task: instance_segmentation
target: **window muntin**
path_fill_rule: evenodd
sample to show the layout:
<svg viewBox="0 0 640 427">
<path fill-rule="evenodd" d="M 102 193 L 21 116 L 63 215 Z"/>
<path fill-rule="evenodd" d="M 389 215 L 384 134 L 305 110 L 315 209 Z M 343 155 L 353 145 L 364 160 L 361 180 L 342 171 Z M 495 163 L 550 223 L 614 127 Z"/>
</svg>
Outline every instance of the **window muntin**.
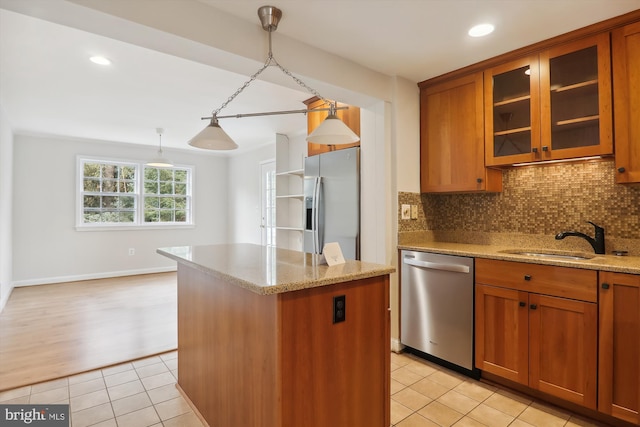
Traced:
<svg viewBox="0 0 640 427">
<path fill-rule="evenodd" d="M 190 174 L 188 169 L 178 168 L 162 168 L 144 167 L 144 223 L 190 223 L 190 200 L 189 181 Z"/>
<path fill-rule="evenodd" d="M 136 223 L 136 178 L 138 166 L 134 164 L 92 161 L 84 161 L 82 165 L 83 184 L 82 197 L 83 212 L 82 213 L 82 224 L 111 223 Z"/>
<path fill-rule="evenodd" d="M 79 158 L 79 198 L 78 227 L 151 226 L 192 225 L 191 192 L 191 181 L 192 171 L 191 167 L 155 168 L 135 163 L 97 159 Z"/>
</svg>

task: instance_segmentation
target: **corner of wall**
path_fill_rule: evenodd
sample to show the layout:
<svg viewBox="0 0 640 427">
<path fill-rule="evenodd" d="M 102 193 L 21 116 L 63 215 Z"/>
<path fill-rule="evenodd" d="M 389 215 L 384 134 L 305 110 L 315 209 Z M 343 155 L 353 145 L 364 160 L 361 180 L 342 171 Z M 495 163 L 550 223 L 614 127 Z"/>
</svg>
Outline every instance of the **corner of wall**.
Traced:
<svg viewBox="0 0 640 427">
<path fill-rule="evenodd" d="M 3 236 L 0 240 L 0 313 L 10 297 L 13 287 L 13 271 L 12 267 L 13 263 L 13 190 L 13 134 L 5 112 L 0 104 L 0 236 Z"/>
</svg>

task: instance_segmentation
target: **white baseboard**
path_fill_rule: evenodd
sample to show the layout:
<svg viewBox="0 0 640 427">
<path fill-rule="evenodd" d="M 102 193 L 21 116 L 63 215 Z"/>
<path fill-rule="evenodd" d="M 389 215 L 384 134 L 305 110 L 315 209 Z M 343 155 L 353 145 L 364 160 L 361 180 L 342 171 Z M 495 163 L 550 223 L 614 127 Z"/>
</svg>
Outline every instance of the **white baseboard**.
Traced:
<svg viewBox="0 0 640 427">
<path fill-rule="evenodd" d="M 393 351 L 395 353 L 401 353 L 404 348 L 404 346 L 405 345 L 401 344 L 400 340 L 396 338 L 392 338 L 391 341 L 391 351 Z"/>
<path fill-rule="evenodd" d="M 21 287 L 38 285 L 59 283 L 92 280 L 117 277 L 137 275 L 157 273 L 176 271 L 178 267 L 174 266 L 162 267 L 143 269 L 129 270 L 78 275 L 54 277 L 16 281 L 13 282 L 13 287 Z"/>
</svg>

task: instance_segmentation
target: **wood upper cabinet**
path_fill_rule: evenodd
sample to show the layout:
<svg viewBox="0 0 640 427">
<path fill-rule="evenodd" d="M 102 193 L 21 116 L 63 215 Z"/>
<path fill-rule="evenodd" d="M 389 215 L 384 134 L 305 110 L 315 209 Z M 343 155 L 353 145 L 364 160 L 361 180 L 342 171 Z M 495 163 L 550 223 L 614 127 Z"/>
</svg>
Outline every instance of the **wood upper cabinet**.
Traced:
<svg viewBox="0 0 640 427">
<path fill-rule="evenodd" d="M 529 162 L 537 160 L 537 152 L 540 146 L 540 116 L 539 65 L 537 55 L 517 60 L 488 69 L 484 72 L 485 110 L 485 143 L 486 166 L 505 165 L 521 162 Z"/>
<path fill-rule="evenodd" d="M 635 424 L 640 424 L 640 275 L 635 275 L 607 272 L 600 272 L 599 303 L 599 321 L 600 325 L 599 344 L 599 367 L 598 410 L 605 413 Z"/>
<path fill-rule="evenodd" d="M 640 183 L 640 41 L 640 21 L 615 30 L 612 33 L 612 49 L 614 82 L 613 87 L 614 94 L 615 146 L 616 152 L 615 159 L 617 172 L 616 177 L 616 183 Z"/>
<path fill-rule="evenodd" d="M 589 156 L 613 154 L 613 137 L 611 87 L 611 69 L 609 33 L 603 33 L 598 35 L 563 44 L 528 57 L 485 70 L 485 138 L 487 142 L 486 157 L 486 166 L 507 165 L 515 163 L 565 159 Z"/>
<path fill-rule="evenodd" d="M 355 133 L 360 137 L 360 108 L 337 102 L 336 107 L 348 107 L 348 109 L 338 110 L 335 115 L 340 119 Z M 308 142 L 308 156 L 315 155 L 330 151 L 358 146 L 360 146 L 360 140 L 354 143 L 333 145 L 327 145 Z M 319 111 L 317 112 L 311 112 L 307 113 L 308 135 L 312 133 L 328 116 L 328 111 Z M 312 97 L 304 102 L 308 110 L 319 108 L 328 108 L 329 106 L 324 103 L 323 100 L 316 97 Z"/>
<path fill-rule="evenodd" d="M 592 409 L 596 409 L 597 327 L 597 271 L 493 260 L 476 259 L 476 278 L 475 351 L 476 367 L 543 392 Z"/>
<path fill-rule="evenodd" d="M 421 192 L 447 192 L 502 191 L 502 171 L 486 169 L 484 164 L 483 89 L 482 71 L 440 84 L 422 87 L 420 96 L 421 168 Z"/>
</svg>

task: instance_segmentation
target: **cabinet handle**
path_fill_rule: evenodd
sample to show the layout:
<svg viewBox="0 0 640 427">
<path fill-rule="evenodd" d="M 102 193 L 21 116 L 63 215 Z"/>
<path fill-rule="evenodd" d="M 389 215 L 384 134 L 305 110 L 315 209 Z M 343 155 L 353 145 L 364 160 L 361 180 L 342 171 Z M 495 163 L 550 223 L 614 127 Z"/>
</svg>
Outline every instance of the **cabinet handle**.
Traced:
<svg viewBox="0 0 640 427">
<path fill-rule="evenodd" d="M 477 183 L 482 183 L 483 179 L 482 178 L 478 178 L 476 179 Z"/>
<path fill-rule="evenodd" d="M 620 167 L 617 169 L 619 173 L 623 173 L 627 170 L 624 167 Z"/>
<path fill-rule="evenodd" d="M 531 303 L 530 308 L 533 310 L 537 309 L 537 305 L 536 304 L 532 304 Z"/>
<path fill-rule="evenodd" d="M 527 304 L 523 301 L 520 301 L 519 304 L 520 307 L 525 307 L 526 305 Z"/>
<path fill-rule="evenodd" d="M 544 152 L 548 151 L 548 146 L 542 146 L 542 151 L 546 151 Z"/>
<path fill-rule="evenodd" d="M 531 279 L 531 275 L 526 274 L 525 276 L 524 274 L 524 280 L 526 281 L 530 281 Z"/>
<path fill-rule="evenodd" d="M 533 147 L 532 150 L 533 153 L 537 153 L 538 152 L 538 148 L 537 147 Z"/>
<path fill-rule="evenodd" d="M 602 283 L 602 288 L 605 289 L 609 289 L 610 287 L 611 286 L 607 283 Z"/>
</svg>

